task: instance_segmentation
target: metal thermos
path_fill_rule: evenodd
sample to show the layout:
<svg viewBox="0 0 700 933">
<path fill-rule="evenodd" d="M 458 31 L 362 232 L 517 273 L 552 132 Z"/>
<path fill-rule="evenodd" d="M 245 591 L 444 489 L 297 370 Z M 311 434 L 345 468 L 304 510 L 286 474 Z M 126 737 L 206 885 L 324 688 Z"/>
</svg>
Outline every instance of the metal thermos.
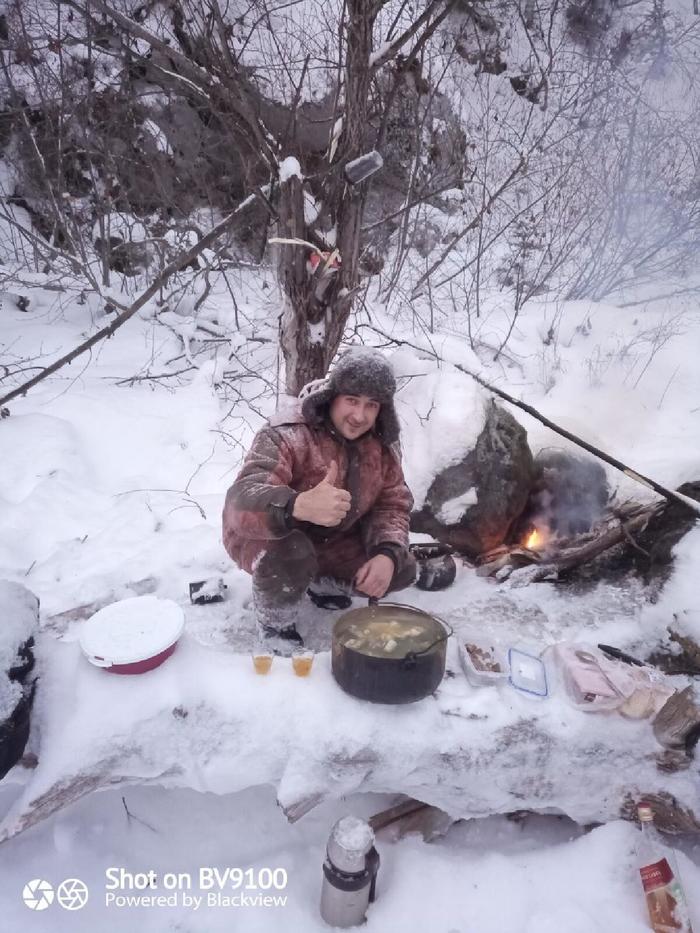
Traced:
<svg viewBox="0 0 700 933">
<path fill-rule="evenodd" d="M 339 927 L 352 927 L 365 922 L 368 905 L 375 899 L 376 878 L 379 866 L 379 855 L 374 845 L 374 832 L 367 822 L 353 816 L 345 816 L 333 826 L 327 846 L 326 859 L 323 866 L 324 877 L 321 898 L 321 915 L 328 925 Z"/>
</svg>

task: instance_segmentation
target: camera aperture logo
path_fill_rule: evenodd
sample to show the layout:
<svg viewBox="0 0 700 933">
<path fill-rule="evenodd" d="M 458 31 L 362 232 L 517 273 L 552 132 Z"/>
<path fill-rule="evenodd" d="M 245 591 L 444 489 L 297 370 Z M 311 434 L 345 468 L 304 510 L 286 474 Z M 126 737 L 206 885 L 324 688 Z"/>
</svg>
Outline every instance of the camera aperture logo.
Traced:
<svg viewBox="0 0 700 933">
<path fill-rule="evenodd" d="M 47 881 L 40 879 L 33 879 L 23 886 L 22 897 L 25 904 L 29 909 L 37 911 L 42 911 L 49 907 L 53 902 L 54 898 L 54 893 L 53 886 Z"/>
<path fill-rule="evenodd" d="M 73 911 L 81 909 L 87 904 L 89 896 L 88 887 L 82 880 L 75 878 L 69 878 L 60 883 L 55 891 L 51 883 L 42 879 L 34 879 L 25 884 L 22 893 L 22 897 L 25 904 L 30 910 L 41 911 L 47 909 L 56 900 L 61 907 L 67 910 Z"/>
<path fill-rule="evenodd" d="M 83 908 L 87 903 L 89 894 L 87 885 L 80 879 L 72 878 L 64 880 L 58 888 L 56 894 L 58 903 L 67 910 L 73 911 Z"/>
</svg>

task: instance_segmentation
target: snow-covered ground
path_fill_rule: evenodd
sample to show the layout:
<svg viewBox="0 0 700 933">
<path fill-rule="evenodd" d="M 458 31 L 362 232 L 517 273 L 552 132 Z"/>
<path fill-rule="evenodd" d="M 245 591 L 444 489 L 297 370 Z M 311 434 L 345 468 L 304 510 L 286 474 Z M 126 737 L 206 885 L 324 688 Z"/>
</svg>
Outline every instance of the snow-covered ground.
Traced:
<svg viewBox="0 0 700 933">
<path fill-rule="evenodd" d="M 324 850 L 330 827 L 338 817 L 349 812 L 364 816 L 385 808 L 386 798 L 354 798 L 319 808 L 291 827 L 275 805 L 273 791 L 262 787 L 227 797 L 135 787 L 124 794 L 110 792 L 94 795 L 64 814 L 1 849 L 3 930 L 61 933 L 99 930 L 109 933 L 176 931 L 180 933 L 271 933 L 278 930 L 328 931 L 318 914 Z M 394 842 L 389 828 L 377 837 L 381 861 L 377 900 L 368 915 L 367 933 L 385 933 L 395 929 L 449 933 L 642 933 L 648 929 L 634 858 L 636 828 L 620 821 L 584 833 L 576 824 L 561 818 L 532 816 L 519 823 L 498 816 L 455 825 L 447 836 L 427 845 L 418 834 Z M 259 868 L 286 869 L 287 885 L 273 894 L 287 895 L 281 906 L 207 906 L 207 896 L 217 888 L 200 887 L 200 870 L 213 867 L 253 869 L 255 884 Z M 189 873 L 193 886 L 184 892 L 205 898 L 198 909 L 178 907 L 106 907 L 107 894 L 143 895 L 144 891 L 107 891 L 107 868 L 123 868 L 131 873 L 155 871 L 158 886 L 145 893 L 164 894 L 164 873 Z M 54 903 L 41 914 L 27 909 L 20 898 L 24 883 L 35 878 L 45 879 L 56 886 L 66 878 L 79 878 L 87 884 L 91 895 L 85 908 L 71 913 Z M 679 853 L 682 875 L 695 917 L 700 910 L 700 844 Z M 251 888 L 244 892 L 252 899 L 261 892 Z M 231 899 L 242 891 L 224 890 Z"/>
<path fill-rule="evenodd" d="M 194 355 L 193 320 L 170 314 L 167 329 L 146 311 L 84 357 L 9 405 L 11 415 L 0 423 L 0 577 L 22 582 L 41 598 L 42 619 L 94 600 L 127 595 L 129 583 L 153 577 L 156 595 L 175 600 L 186 610 L 189 635 L 230 652 L 241 645 L 235 633 L 249 625 L 250 578 L 232 566 L 220 542 L 221 503 L 253 433 L 274 408 L 277 364 L 275 345 L 245 337 L 265 335 L 265 313 L 253 286 L 243 281 L 238 301 L 252 325 L 218 346 L 216 360 Z M 384 808 L 387 798 L 356 797 L 323 805 L 294 825 L 287 825 L 268 786 L 222 796 L 184 790 L 137 787 L 95 794 L 0 847 L 2 929 L 182 931 L 324 929 L 317 910 L 325 842 L 334 819 L 346 812 L 368 814 Z M 448 362 L 471 367 L 633 467 L 670 486 L 700 477 L 700 372 L 696 363 L 700 318 L 696 299 L 683 294 L 670 301 L 651 301 L 628 307 L 534 300 L 521 312 L 503 356 L 488 365 L 455 333 L 417 335 L 375 307 L 372 325 L 406 341 L 392 358 L 402 384 L 398 399 L 407 476 L 418 501 L 425 495 L 433 472 L 460 456 L 478 428 L 477 412 L 485 394 Z M 620 821 L 588 831 L 553 815 L 513 823 L 502 816 L 460 823 L 438 842 L 380 837 L 381 870 L 378 901 L 370 912 L 367 930 L 405 929 L 473 933 L 639 933 L 648 928 L 633 857 L 635 828 Z M 687 631 L 700 641 L 700 527 L 680 543 L 674 576 L 653 606 L 603 590 L 577 598 L 560 594 L 550 582 L 515 590 L 479 579 L 463 567 L 456 588 L 437 595 L 410 592 L 408 601 L 446 616 L 467 609 L 471 600 L 508 599 L 543 611 L 522 626 L 528 640 L 584 637 L 591 631 L 622 647 L 657 644 L 675 614 Z M 105 869 L 111 866 L 135 871 L 190 872 L 196 891 L 200 867 L 284 868 L 289 876 L 284 907 L 119 908 L 105 905 Z M 1 361 L 41 356 L 30 365 L 43 365 L 107 321 L 96 308 L 67 304 L 59 309 L 50 292 L 34 294 L 29 313 L 5 300 L 0 321 Z M 87 908 L 71 913 L 55 903 L 44 912 L 28 911 L 21 898 L 23 884 L 37 877 L 56 884 L 66 878 L 81 878 L 92 891 Z M 218 576 L 229 585 L 226 604 L 193 610 L 188 603 L 188 582 Z M 686 840 L 681 866 L 695 922 L 700 927 L 700 844 Z M 511 324 L 496 299 L 478 323 L 475 346 L 500 345 Z M 532 448 L 564 444 L 531 418 L 514 410 L 528 430 Z M 649 497 L 645 489 L 611 470 L 608 477 L 620 496 Z M 9 778 L 0 786 L 0 817 L 10 809 L 22 789 Z M 219 324 L 227 318 L 226 293 L 211 296 Z M 200 366 L 178 378 L 152 378 L 193 361 Z M 45 634 L 40 650 L 49 652 L 53 635 Z M 222 400 L 221 380 L 227 381 L 228 400 Z"/>
</svg>

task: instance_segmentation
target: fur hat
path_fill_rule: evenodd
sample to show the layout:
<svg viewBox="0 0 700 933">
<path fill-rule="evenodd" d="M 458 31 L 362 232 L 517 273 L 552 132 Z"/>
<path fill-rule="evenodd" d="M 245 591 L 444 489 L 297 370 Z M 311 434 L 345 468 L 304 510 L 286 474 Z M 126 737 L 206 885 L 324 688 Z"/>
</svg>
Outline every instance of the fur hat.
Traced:
<svg viewBox="0 0 700 933">
<path fill-rule="evenodd" d="M 302 402 L 302 414 L 307 423 L 316 427 L 322 425 L 327 416 L 329 405 L 337 395 L 367 396 L 379 402 L 381 406 L 375 425 L 374 432 L 388 447 L 399 439 L 400 430 L 393 400 L 396 389 L 396 381 L 392 368 L 382 354 L 370 348 L 358 347 L 349 350 L 341 356 L 332 371 L 323 379 L 313 381 L 302 388 L 299 397 Z"/>
</svg>

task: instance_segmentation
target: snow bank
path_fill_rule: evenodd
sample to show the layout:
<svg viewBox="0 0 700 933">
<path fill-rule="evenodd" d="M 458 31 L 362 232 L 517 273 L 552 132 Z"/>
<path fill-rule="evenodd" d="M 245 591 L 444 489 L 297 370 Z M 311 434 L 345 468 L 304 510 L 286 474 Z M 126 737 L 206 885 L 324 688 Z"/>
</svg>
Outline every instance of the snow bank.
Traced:
<svg viewBox="0 0 700 933">
<path fill-rule="evenodd" d="M 222 798 L 156 788 L 136 787 L 93 795 L 33 833 L 0 847 L 4 920 L 8 930 L 25 929 L 29 915 L 20 895 L 29 878 L 45 878 L 55 886 L 66 877 L 79 877 L 89 886 L 90 898 L 84 910 L 66 912 L 55 904 L 44 913 L 31 915 L 31 928 L 39 933 L 121 933 L 133 927 L 144 933 L 181 929 L 193 933 L 276 933 L 282 927 L 314 933 L 328 933 L 319 913 L 323 860 L 330 827 L 348 812 L 364 819 L 392 804 L 386 795 L 355 796 L 323 805 L 298 824 L 287 825 L 268 788 L 258 788 Z M 585 832 L 568 820 L 532 815 L 516 821 L 499 816 L 456 824 L 445 837 L 427 846 L 416 833 L 399 840 L 392 826 L 378 834 L 376 844 L 381 857 L 376 901 L 367 914 L 366 933 L 384 933 L 388 930 L 501 933 L 643 933 L 648 927 L 634 856 L 638 833 L 633 825 L 617 822 Z M 251 868 L 280 867 L 287 871 L 286 904 L 277 909 L 206 906 L 120 909 L 105 906 L 106 869 L 116 865 L 132 873 L 154 869 L 158 885 L 167 872 L 188 872 L 194 881 L 191 893 L 199 893 L 199 873 L 202 866 Z M 700 916 L 700 849 L 679 853 L 681 872 L 694 920 Z M 0 812 L 11 804 L 11 788 L 0 794 Z"/>
<path fill-rule="evenodd" d="M 445 468 L 459 461 L 474 445 L 483 427 L 483 408 L 490 395 L 473 380 L 451 368 L 440 368 L 432 361 L 421 358 L 409 350 L 401 350 L 391 357 L 399 388 L 395 403 L 401 426 L 401 439 L 405 477 L 414 496 L 416 511 L 422 507 L 428 489 L 434 477 Z"/>
</svg>

